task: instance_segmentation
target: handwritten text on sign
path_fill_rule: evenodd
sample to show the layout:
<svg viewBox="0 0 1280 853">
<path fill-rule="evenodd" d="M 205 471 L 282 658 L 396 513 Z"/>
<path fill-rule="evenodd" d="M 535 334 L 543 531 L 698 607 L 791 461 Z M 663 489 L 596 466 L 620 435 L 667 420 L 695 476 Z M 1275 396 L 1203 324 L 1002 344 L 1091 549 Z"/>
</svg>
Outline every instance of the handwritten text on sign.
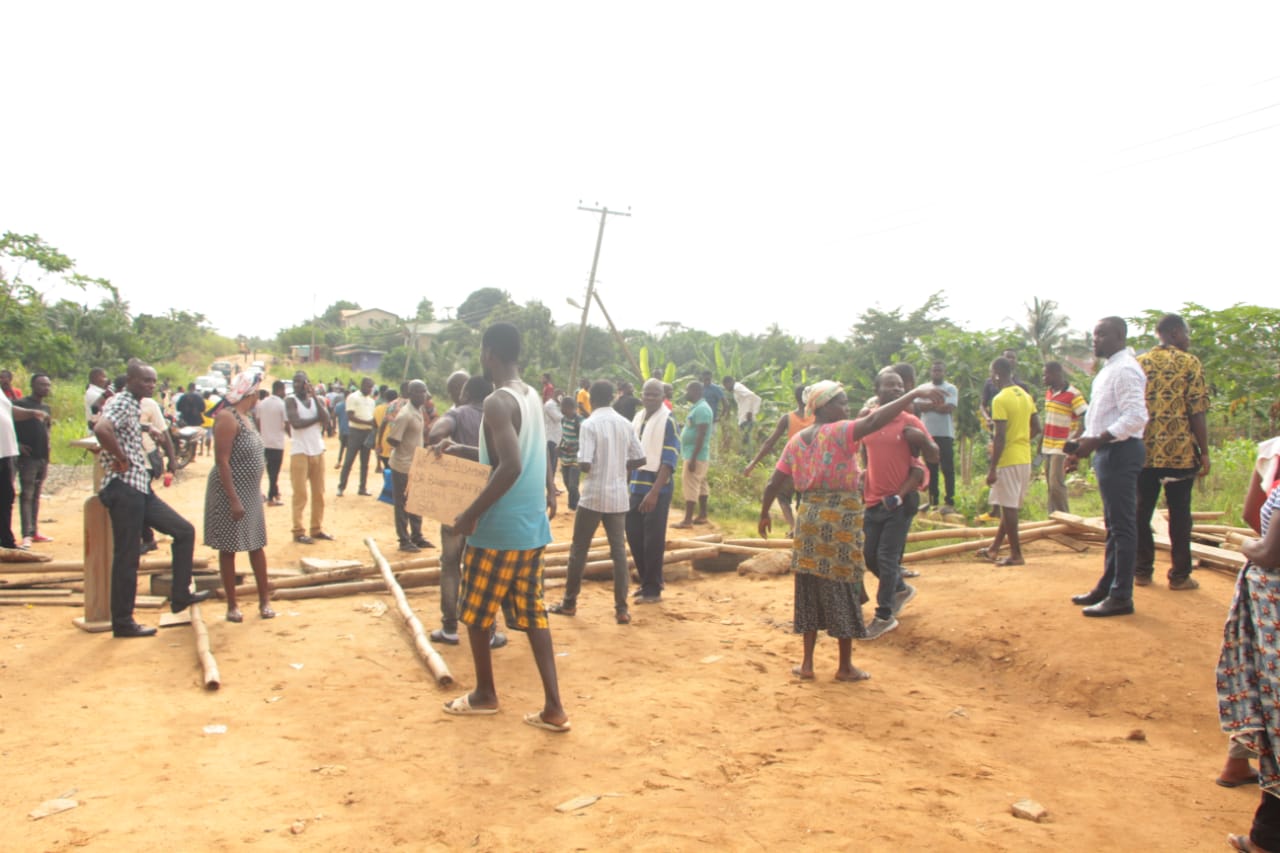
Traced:
<svg viewBox="0 0 1280 853">
<path fill-rule="evenodd" d="M 451 455 L 436 456 L 435 452 L 417 447 L 409 476 L 406 504 L 406 511 L 450 525 L 457 515 L 474 501 L 486 484 L 490 475 L 490 466 Z"/>
</svg>

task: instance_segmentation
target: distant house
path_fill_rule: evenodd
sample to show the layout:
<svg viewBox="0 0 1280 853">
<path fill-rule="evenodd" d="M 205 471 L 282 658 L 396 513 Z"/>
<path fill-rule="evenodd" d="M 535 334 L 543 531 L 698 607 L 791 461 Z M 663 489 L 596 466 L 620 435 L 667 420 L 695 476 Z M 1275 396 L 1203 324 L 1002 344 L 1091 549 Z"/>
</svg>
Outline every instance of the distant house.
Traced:
<svg viewBox="0 0 1280 853">
<path fill-rule="evenodd" d="M 426 321 L 422 322 L 410 323 L 406 326 L 405 345 L 413 347 L 420 354 L 429 351 L 434 340 L 439 334 L 452 325 L 454 321 Z"/>
<path fill-rule="evenodd" d="M 368 309 L 348 309 L 340 311 L 340 324 L 343 329 L 372 329 L 376 327 L 400 323 L 400 317 L 390 312 L 375 308 Z"/>
<path fill-rule="evenodd" d="M 357 344 L 347 344 L 330 349 L 330 355 L 333 361 L 349 365 L 352 373 L 376 373 L 386 352 Z"/>
</svg>

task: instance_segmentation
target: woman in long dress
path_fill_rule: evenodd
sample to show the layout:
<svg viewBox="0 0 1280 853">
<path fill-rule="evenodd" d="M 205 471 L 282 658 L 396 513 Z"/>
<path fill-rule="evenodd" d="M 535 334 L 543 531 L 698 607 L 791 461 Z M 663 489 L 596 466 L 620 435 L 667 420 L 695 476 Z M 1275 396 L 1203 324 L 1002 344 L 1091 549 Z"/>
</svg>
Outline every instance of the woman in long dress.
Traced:
<svg viewBox="0 0 1280 853">
<path fill-rule="evenodd" d="M 803 635 L 803 660 L 791 671 L 802 680 L 814 679 L 813 656 L 818 630 L 825 630 L 838 641 L 839 661 L 834 680 L 851 682 L 867 679 L 870 675 L 851 664 L 852 638 L 866 635 L 861 610 L 864 565 L 859 454 L 859 440 L 881 428 L 922 397 L 939 403 L 943 395 L 931 386 L 921 386 L 857 420 L 848 420 L 848 401 L 842 385 L 828 381 L 813 384 L 805 393 L 806 411 L 816 422 L 790 438 L 763 493 L 758 533 L 765 538 L 771 529 L 770 508 L 776 496 L 791 485 L 802 499 L 795 523 L 792 566 L 795 580 L 794 631 Z"/>
<path fill-rule="evenodd" d="M 207 481 L 204 532 L 204 543 L 219 552 L 219 568 L 227 602 L 226 621 L 243 622 L 243 616 L 237 605 L 235 564 L 237 552 L 248 552 L 258 591 L 260 616 L 264 619 L 274 618 L 275 613 L 270 606 L 265 549 L 267 539 L 261 487 L 264 465 L 263 443 L 249 415 L 258 402 L 257 388 L 260 378 L 255 372 L 246 372 L 237 377 L 235 385 L 225 396 L 226 404 L 214 417 L 214 466 Z"/>
</svg>

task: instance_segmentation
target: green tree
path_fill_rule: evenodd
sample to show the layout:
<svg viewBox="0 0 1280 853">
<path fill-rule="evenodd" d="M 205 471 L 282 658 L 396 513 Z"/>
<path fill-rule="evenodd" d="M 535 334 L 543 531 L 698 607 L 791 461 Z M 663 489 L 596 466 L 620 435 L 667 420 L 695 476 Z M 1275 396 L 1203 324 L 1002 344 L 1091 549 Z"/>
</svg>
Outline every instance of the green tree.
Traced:
<svg viewBox="0 0 1280 853">
<path fill-rule="evenodd" d="M 430 299 L 424 297 L 419 302 L 415 311 L 414 320 L 418 322 L 427 322 L 434 319 L 434 308 Z"/>
<path fill-rule="evenodd" d="M 1047 361 L 1054 357 L 1077 353 L 1071 352 L 1069 318 L 1058 312 L 1058 303 L 1051 299 L 1043 301 L 1034 296 L 1032 304 L 1024 306 L 1026 310 L 1025 321 L 1017 326 L 1027 346 L 1037 351 L 1042 361 Z"/>
<path fill-rule="evenodd" d="M 491 287 L 485 287 L 471 293 L 458 308 L 457 319 L 477 328 L 487 324 L 489 316 L 497 306 L 505 302 L 510 302 L 510 296 L 506 291 Z"/>
</svg>

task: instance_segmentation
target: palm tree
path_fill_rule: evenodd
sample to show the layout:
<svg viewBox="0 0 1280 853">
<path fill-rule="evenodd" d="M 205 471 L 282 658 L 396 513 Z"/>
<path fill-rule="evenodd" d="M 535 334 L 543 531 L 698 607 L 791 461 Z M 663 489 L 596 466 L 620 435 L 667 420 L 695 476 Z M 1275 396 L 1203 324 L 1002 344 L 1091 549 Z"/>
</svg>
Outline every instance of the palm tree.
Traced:
<svg viewBox="0 0 1280 853">
<path fill-rule="evenodd" d="M 1026 309 L 1026 323 L 1016 325 L 1028 345 L 1038 351 L 1043 359 L 1048 360 L 1055 351 L 1061 351 L 1068 342 L 1070 335 L 1068 316 L 1058 313 L 1058 303 L 1052 299 L 1041 300 L 1035 296 L 1031 305 L 1023 305 Z"/>
</svg>

